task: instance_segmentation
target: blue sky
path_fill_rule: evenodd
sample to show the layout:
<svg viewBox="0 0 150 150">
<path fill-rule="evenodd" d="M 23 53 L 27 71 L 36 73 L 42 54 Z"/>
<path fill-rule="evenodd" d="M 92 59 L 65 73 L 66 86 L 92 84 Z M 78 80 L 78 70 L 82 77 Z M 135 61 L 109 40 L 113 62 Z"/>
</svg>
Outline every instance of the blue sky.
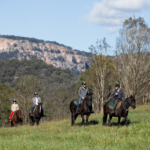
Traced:
<svg viewBox="0 0 150 150">
<path fill-rule="evenodd" d="M 0 0 L 0 35 L 14 35 L 19 36 L 32 37 L 45 40 L 54 41 L 65 45 L 70 46 L 74 49 L 89 51 L 88 47 L 91 45 L 94 45 L 97 39 L 102 39 L 105 37 L 109 45 L 115 49 L 115 44 L 116 38 L 122 25 L 123 20 L 129 17 L 134 15 L 137 17 L 142 16 L 145 20 L 148 25 L 150 25 L 150 0 L 100 0 L 54 0 Z M 113 54 L 113 51 L 108 54 Z"/>
</svg>

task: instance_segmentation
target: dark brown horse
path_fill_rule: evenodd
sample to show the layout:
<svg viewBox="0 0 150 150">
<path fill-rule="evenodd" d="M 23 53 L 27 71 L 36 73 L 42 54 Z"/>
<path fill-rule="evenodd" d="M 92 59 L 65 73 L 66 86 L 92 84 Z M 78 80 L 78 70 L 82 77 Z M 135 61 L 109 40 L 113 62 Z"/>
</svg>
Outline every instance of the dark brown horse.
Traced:
<svg viewBox="0 0 150 150">
<path fill-rule="evenodd" d="M 39 122 L 42 116 L 42 103 L 37 104 L 39 105 L 35 105 L 35 110 L 32 114 L 30 113 L 29 112 L 30 125 L 34 125 L 35 121 L 37 126 L 38 124 L 39 126 Z"/>
<path fill-rule="evenodd" d="M 19 111 L 15 111 L 13 115 L 12 121 L 9 120 L 9 116 L 8 119 L 8 120 L 10 127 L 13 127 L 15 124 L 16 126 L 20 123 L 18 122 L 22 122 L 21 115 L 21 110 L 17 110 Z"/>
<path fill-rule="evenodd" d="M 79 113 L 76 113 L 76 109 L 77 105 L 75 104 L 74 103 L 75 100 L 72 100 L 70 104 L 71 118 L 71 125 L 75 125 L 75 121 L 78 115 L 81 115 L 82 119 L 82 123 L 84 123 L 84 115 L 86 115 L 86 121 L 88 124 L 88 119 L 92 110 L 92 94 L 88 94 L 80 105 L 79 108 Z"/>
<path fill-rule="evenodd" d="M 136 107 L 135 96 L 134 98 L 131 94 L 131 96 L 122 101 L 119 108 L 116 109 L 114 114 L 112 114 L 112 109 L 109 108 L 109 104 L 111 101 L 111 100 L 105 103 L 103 107 L 104 114 L 103 119 L 103 125 L 107 125 L 107 116 L 109 113 L 109 123 L 108 121 L 109 126 L 111 125 L 111 121 L 112 117 L 118 117 L 118 126 L 120 125 L 120 121 L 121 117 L 124 117 L 126 126 L 128 125 L 127 121 L 128 111 L 129 113 L 129 109 L 130 105 L 134 110 Z"/>
</svg>

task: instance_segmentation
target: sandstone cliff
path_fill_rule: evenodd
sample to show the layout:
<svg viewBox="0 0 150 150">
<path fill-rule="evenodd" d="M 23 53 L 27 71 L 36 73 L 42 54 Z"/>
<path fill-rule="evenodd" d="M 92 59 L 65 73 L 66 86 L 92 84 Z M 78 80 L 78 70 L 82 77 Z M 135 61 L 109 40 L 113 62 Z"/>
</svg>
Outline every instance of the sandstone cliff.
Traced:
<svg viewBox="0 0 150 150">
<path fill-rule="evenodd" d="M 14 59 L 12 58 L 22 59 L 24 58 L 29 59 L 33 57 L 36 57 L 43 60 L 44 61 L 48 64 L 51 64 L 55 66 L 56 67 L 61 67 L 62 69 L 66 69 L 68 68 L 73 71 L 74 74 L 77 71 L 81 73 L 82 72 L 89 66 L 87 65 L 88 59 L 88 55 L 90 54 L 82 51 L 74 50 L 70 47 L 54 42 L 39 40 L 33 38 L 29 38 L 13 36 L 5 36 L 0 35 L 0 59 Z"/>
</svg>

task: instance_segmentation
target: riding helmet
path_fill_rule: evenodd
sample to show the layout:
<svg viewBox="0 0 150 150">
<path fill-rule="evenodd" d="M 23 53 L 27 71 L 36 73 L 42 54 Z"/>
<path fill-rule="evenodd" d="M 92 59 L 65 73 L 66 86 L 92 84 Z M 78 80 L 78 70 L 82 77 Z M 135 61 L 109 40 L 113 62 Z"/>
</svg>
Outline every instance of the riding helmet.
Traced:
<svg viewBox="0 0 150 150">
<path fill-rule="evenodd" d="M 121 85 L 117 84 L 114 86 L 120 88 L 120 86 Z"/>
<path fill-rule="evenodd" d="M 16 102 L 15 98 L 13 101 L 14 102 Z"/>
<path fill-rule="evenodd" d="M 86 85 L 86 82 L 82 82 L 82 85 Z"/>
<path fill-rule="evenodd" d="M 35 91 L 34 95 L 38 95 L 37 91 L 36 93 Z"/>
</svg>

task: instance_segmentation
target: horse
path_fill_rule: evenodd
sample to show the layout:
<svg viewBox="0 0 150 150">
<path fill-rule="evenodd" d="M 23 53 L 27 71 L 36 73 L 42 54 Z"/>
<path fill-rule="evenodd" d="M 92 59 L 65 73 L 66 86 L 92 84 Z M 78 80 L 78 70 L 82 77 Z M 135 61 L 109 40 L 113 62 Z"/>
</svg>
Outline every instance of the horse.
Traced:
<svg viewBox="0 0 150 150">
<path fill-rule="evenodd" d="M 38 105 L 35 105 L 35 111 L 33 111 L 33 114 L 29 113 L 30 125 L 34 125 L 35 121 L 37 126 L 38 124 L 39 126 L 39 122 L 42 116 L 42 103 L 38 103 Z"/>
<path fill-rule="evenodd" d="M 112 109 L 109 108 L 109 104 L 111 101 L 111 100 L 105 103 L 103 107 L 104 114 L 103 117 L 103 125 L 107 125 L 107 116 L 109 113 L 109 119 L 108 123 L 109 127 L 111 125 L 111 121 L 112 117 L 118 117 L 118 128 L 120 125 L 120 121 L 121 117 L 124 117 L 126 126 L 128 126 L 127 118 L 129 110 L 130 105 L 134 110 L 136 107 L 136 103 L 135 96 L 134 98 L 131 94 L 131 96 L 122 101 L 119 108 L 116 109 L 114 114 L 112 114 Z"/>
<path fill-rule="evenodd" d="M 21 115 L 21 110 L 17 110 L 19 111 L 15 111 L 13 115 L 12 121 L 9 120 L 9 116 L 8 118 L 9 126 L 12 127 L 15 125 L 16 125 L 16 128 L 20 121 L 21 122 L 22 122 Z"/>
<path fill-rule="evenodd" d="M 71 118 L 71 126 L 75 125 L 75 121 L 78 115 L 81 115 L 82 119 L 82 125 L 84 122 L 84 115 L 86 115 L 86 123 L 88 123 L 88 119 L 91 113 L 92 109 L 92 94 L 88 94 L 85 98 L 86 99 L 82 100 L 82 102 L 79 107 L 79 113 L 76 113 L 76 109 L 77 105 L 75 104 L 74 103 L 75 100 L 72 100 L 70 104 Z"/>
</svg>

